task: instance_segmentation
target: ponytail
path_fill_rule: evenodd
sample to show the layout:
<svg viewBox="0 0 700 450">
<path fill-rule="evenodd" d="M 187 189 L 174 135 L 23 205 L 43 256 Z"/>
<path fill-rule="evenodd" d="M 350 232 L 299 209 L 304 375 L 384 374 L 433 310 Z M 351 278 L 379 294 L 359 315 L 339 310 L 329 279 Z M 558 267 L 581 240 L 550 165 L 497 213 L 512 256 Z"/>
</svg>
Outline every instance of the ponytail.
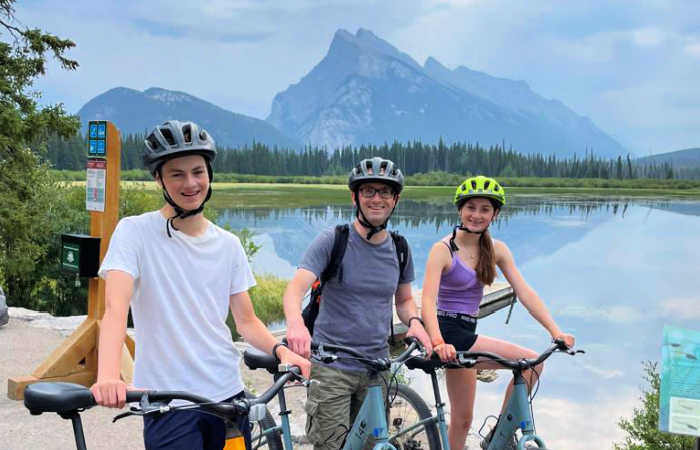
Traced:
<svg viewBox="0 0 700 450">
<path fill-rule="evenodd" d="M 482 284 L 487 285 L 492 284 L 496 276 L 495 249 L 494 251 L 493 241 L 488 230 L 484 230 L 479 239 L 479 258 L 476 270 L 477 277 Z"/>
</svg>

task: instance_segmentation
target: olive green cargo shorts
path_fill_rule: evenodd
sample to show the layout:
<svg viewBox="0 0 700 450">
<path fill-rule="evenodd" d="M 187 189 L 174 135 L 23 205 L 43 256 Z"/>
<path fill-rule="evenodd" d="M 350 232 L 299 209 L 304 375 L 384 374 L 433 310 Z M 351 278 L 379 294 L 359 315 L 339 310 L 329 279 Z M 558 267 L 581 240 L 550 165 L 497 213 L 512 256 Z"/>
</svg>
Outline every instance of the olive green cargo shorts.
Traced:
<svg viewBox="0 0 700 450">
<path fill-rule="evenodd" d="M 350 371 L 337 369 L 314 363 L 311 370 L 311 377 L 313 381 L 308 390 L 307 401 L 305 409 L 307 414 L 306 431 L 307 437 L 316 450 L 336 450 L 342 447 L 345 437 L 360 409 L 367 392 L 370 381 L 366 371 Z M 384 399 L 386 395 L 386 383 L 380 380 Z M 384 372 L 380 375 L 386 380 L 389 374 Z"/>
</svg>

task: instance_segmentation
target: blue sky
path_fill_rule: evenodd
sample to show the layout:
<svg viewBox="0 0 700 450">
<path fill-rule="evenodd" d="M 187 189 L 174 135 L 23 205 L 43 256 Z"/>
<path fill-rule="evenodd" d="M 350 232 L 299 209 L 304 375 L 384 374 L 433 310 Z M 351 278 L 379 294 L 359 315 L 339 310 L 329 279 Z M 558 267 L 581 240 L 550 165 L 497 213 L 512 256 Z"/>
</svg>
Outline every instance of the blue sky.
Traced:
<svg viewBox="0 0 700 450">
<path fill-rule="evenodd" d="M 118 85 L 140 90 L 154 86 L 187 92 L 232 111 L 265 119 L 275 94 L 297 82 L 323 58 L 336 30 L 343 28 L 353 33 L 360 27 L 366 28 L 422 63 L 431 55 L 451 69 L 461 65 L 495 76 L 526 81 L 535 92 L 547 98 L 555 98 L 585 116 L 635 154 L 643 155 L 700 146 L 700 2 L 693 0 L 630 0 L 577 2 L 557 0 L 455 0 L 433 1 L 388 0 L 319 2 L 310 0 L 204 1 L 124 0 L 120 2 L 36 0 L 16 4 L 16 15 L 21 25 L 36 26 L 76 42 L 77 46 L 69 55 L 81 63 L 77 72 L 61 72 L 55 64 L 35 86 L 43 92 L 45 103 L 63 102 L 69 112 L 76 112 L 87 100 Z"/>
</svg>

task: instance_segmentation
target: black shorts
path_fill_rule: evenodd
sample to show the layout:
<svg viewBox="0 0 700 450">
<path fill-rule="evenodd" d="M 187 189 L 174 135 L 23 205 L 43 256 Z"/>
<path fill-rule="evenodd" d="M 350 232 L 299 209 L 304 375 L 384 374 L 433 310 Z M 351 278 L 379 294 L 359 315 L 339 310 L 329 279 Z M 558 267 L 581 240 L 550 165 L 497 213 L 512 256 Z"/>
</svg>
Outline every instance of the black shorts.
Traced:
<svg viewBox="0 0 700 450">
<path fill-rule="evenodd" d="M 476 333 L 476 322 L 468 322 L 458 318 L 438 316 L 438 321 L 441 333 L 445 343 L 453 345 L 457 351 L 468 351 L 476 341 L 478 335 Z"/>
</svg>

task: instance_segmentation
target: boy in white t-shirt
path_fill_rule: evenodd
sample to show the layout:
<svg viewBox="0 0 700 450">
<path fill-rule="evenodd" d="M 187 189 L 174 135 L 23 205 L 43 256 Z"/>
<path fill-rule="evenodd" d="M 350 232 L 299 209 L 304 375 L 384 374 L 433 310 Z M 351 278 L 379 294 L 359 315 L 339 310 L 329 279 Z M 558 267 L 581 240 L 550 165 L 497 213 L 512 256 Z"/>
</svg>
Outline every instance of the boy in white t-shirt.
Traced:
<svg viewBox="0 0 700 450">
<path fill-rule="evenodd" d="M 255 314 L 247 291 L 255 282 L 239 239 L 206 219 L 202 213 L 204 205 L 211 195 L 212 163 L 216 153 L 214 141 L 205 130 L 193 123 L 172 120 L 155 127 L 145 141 L 144 162 L 162 189 L 166 203 L 160 210 L 122 219 L 114 232 L 99 274 L 106 281 L 106 309 L 101 325 L 97 382 L 91 388 L 98 405 L 123 408 L 127 387 L 119 375 L 121 352 L 126 330 L 127 316 L 130 306 L 136 332 L 134 387 L 144 389 L 186 391 L 219 401 L 244 395 L 239 369 L 240 355 L 233 345 L 230 331 L 225 322 L 230 308 L 239 333 L 253 346 L 274 355 L 283 362 L 299 366 L 305 376 L 309 375 L 309 362 L 279 344 Z M 144 418 L 144 440 L 147 449 L 220 449 L 224 447 L 225 425 L 221 419 L 193 410 Z M 246 417 L 239 422 L 249 447 L 249 425 Z"/>
</svg>

